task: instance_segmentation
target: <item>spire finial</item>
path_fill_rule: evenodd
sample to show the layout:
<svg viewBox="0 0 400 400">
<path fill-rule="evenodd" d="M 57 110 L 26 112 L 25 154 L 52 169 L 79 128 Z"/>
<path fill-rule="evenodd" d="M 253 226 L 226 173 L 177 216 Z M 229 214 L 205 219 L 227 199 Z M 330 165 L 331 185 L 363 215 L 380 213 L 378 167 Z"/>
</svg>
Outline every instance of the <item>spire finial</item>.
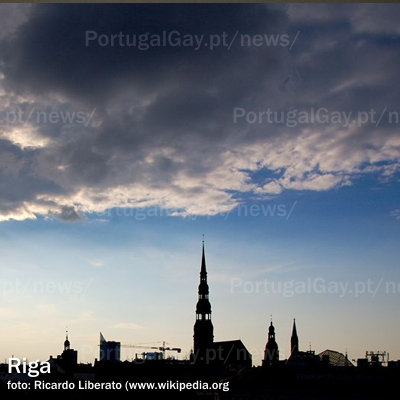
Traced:
<svg viewBox="0 0 400 400">
<path fill-rule="evenodd" d="M 202 275 L 204 280 L 206 276 L 206 266 L 205 257 L 204 240 L 204 235 L 203 233 L 202 249 L 202 253 L 201 270 L 201 277 Z"/>
<path fill-rule="evenodd" d="M 202 243 L 204 247 L 204 232 L 202 235 Z"/>
</svg>

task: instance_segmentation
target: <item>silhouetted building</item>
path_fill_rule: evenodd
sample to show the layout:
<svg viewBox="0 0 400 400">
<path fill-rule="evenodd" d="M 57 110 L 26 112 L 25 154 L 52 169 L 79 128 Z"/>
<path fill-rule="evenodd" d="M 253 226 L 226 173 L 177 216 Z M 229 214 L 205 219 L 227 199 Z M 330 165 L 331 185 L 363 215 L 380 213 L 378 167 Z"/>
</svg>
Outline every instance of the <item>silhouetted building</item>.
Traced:
<svg viewBox="0 0 400 400">
<path fill-rule="evenodd" d="M 358 358 L 357 361 L 357 367 L 360 368 L 365 368 L 369 367 L 369 363 L 367 358 Z"/>
<path fill-rule="evenodd" d="M 56 358 L 50 357 L 50 362 L 52 366 L 52 371 L 54 367 L 54 369 L 59 373 L 65 374 L 66 373 L 70 374 L 76 371 L 78 363 L 78 352 L 70 348 L 70 342 L 68 338 L 68 332 L 66 332 L 66 338 L 64 342 L 64 349 L 61 355 L 58 355 Z"/>
<path fill-rule="evenodd" d="M 204 242 L 203 240 L 202 252 L 202 256 L 200 276 L 200 283 L 198 289 L 198 300 L 196 308 L 196 321 L 194 327 L 194 357 L 197 362 L 206 361 L 207 349 L 211 349 L 213 342 L 213 327 L 211 319 L 211 305 L 209 299 L 209 287 L 207 281 L 207 276 L 204 247 Z"/>
<path fill-rule="evenodd" d="M 120 342 L 110 341 L 106 341 L 102 334 L 100 332 L 100 361 L 120 361 Z"/>
<path fill-rule="evenodd" d="M 291 340 L 291 353 L 289 358 L 286 363 L 290 365 L 303 366 L 311 366 L 317 364 L 321 362 L 321 360 L 319 356 L 314 353 L 316 352 L 310 349 L 310 350 L 304 352 L 299 350 L 299 341 L 297 331 L 296 322 L 294 318 Z"/>
<path fill-rule="evenodd" d="M 273 325 L 272 320 L 271 322 L 268 331 L 268 340 L 266 344 L 264 353 L 264 357 L 262 365 L 266 367 L 269 366 L 273 366 L 278 364 L 279 360 L 279 352 L 278 345 L 275 338 L 275 329 Z"/>
<path fill-rule="evenodd" d="M 326 365 L 334 366 L 337 367 L 341 366 L 342 367 L 349 367 L 354 366 L 350 360 L 348 359 L 347 354 L 345 355 L 339 352 L 328 349 L 318 354 L 322 362 Z"/>
<path fill-rule="evenodd" d="M 235 340 L 214 342 L 213 327 L 211 319 L 211 305 L 209 299 L 209 287 L 207 281 L 207 276 L 204 245 L 203 240 L 202 251 L 202 256 L 200 276 L 200 283 L 198 289 L 198 301 L 196 307 L 196 321 L 194 327 L 194 352 L 191 356 L 191 360 L 198 364 L 211 364 L 214 366 L 219 366 L 231 370 L 240 370 L 244 368 L 250 368 L 252 365 L 252 357 L 244 345 L 240 340 Z"/>
<path fill-rule="evenodd" d="M 214 364 L 223 366 L 231 371 L 238 371 L 247 368 L 251 368 L 252 364 L 252 357 L 245 346 L 241 340 L 232 340 L 228 341 L 214 342 L 212 347 L 213 353 L 211 353 L 209 357 L 212 362 Z M 214 356 L 215 360 L 211 360 Z"/>
<path fill-rule="evenodd" d="M 64 350 L 61 355 L 61 360 L 62 360 L 64 364 L 68 369 L 76 367 L 78 362 L 78 352 L 75 350 L 71 349 L 70 344 L 70 342 L 68 338 L 68 331 L 66 334 L 66 339 L 64 343 Z"/>
<path fill-rule="evenodd" d="M 291 355 L 295 354 L 296 353 L 299 351 L 299 342 L 297 333 L 295 317 L 293 321 L 293 326 L 291 340 Z"/>
<path fill-rule="evenodd" d="M 387 365 L 388 361 L 389 355 L 386 351 L 367 351 L 366 354 L 365 358 L 369 367 L 382 367 L 383 365 Z M 360 361 L 362 367 L 364 361 Z M 364 359 L 360 359 L 358 360 L 362 360 Z"/>
<path fill-rule="evenodd" d="M 391 360 L 393 361 L 388 361 L 388 368 L 395 368 L 400 369 L 400 360 L 394 361 L 396 360 Z"/>
</svg>

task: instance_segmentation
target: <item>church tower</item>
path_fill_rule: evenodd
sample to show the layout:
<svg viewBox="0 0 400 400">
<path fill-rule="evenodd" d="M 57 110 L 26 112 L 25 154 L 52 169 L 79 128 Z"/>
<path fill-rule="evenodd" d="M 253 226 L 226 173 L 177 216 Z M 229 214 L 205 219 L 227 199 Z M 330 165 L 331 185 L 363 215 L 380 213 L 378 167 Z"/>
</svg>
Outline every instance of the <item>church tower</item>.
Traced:
<svg viewBox="0 0 400 400">
<path fill-rule="evenodd" d="M 265 347 L 264 355 L 263 366 L 272 366 L 277 364 L 279 360 L 279 352 L 278 345 L 275 338 L 275 329 L 273 325 L 272 321 L 271 321 L 268 332 L 268 340 Z"/>
<path fill-rule="evenodd" d="M 299 352 L 299 343 L 296 326 L 296 322 L 294 318 L 293 322 L 293 326 L 291 340 L 291 357 Z"/>
<path fill-rule="evenodd" d="M 205 360 L 205 357 L 207 349 L 211 348 L 213 344 L 213 327 L 211 319 L 211 305 L 209 299 L 209 287 L 207 283 L 207 276 L 204 246 L 204 241 L 203 239 L 201 268 L 200 275 L 200 283 L 198 289 L 198 300 L 196 308 L 196 321 L 194 327 L 194 357 L 198 360 Z"/>
<path fill-rule="evenodd" d="M 66 338 L 64 342 L 64 350 L 61 355 L 57 357 L 57 361 L 60 366 L 66 371 L 70 372 L 74 371 L 78 363 L 78 353 L 77 351 L 72 349 L 70 343 L 68 336 L 68 331 L 66 331 Z"/>
<path fill-rule="evenodd" d="M 68 331 L 66 331 L 66 340 L 64 342 L 64 351 L 70 350 L 70 342 L 68 338 Z"/>
</svg>

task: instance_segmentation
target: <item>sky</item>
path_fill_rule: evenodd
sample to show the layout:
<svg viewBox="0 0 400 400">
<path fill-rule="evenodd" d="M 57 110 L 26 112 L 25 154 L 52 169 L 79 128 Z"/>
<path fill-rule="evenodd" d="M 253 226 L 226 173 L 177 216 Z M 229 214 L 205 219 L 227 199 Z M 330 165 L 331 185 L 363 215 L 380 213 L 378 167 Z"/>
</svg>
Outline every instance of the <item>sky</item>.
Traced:
<svg viewBox="0 0 400 400">
<path fill-rule="evenodd" d="M 118 5 L 0 4 L 0 361 L 13 355 L 42 360 L 60 353 L 67 328 L 72 347 L 78 350 L 80 362 L 92 362 L 98 355 L 99 332 L 126 345 L 155 345 L 163 341 L 183 349 L 181 358 L 187 357 L 191 349 L 200 266 L 202 238 L 204 234 L 215 340 L 241 339 L 252 354 L 255 365 L 261 362 L 271 315 L 282 360 L 289 356 L 292 321 L 295 317 L 301 349 L 346 351 L 353 360 L 372 350 L 388 351 L 391 359 L 400 359 L 398 305 L 400 294 L 399 250 L 400 218 L 400 194 L 399 9 L 396 4 Z M 125 347 L 121 356 L 129 360 L 144 349 Z"/>
</svg>

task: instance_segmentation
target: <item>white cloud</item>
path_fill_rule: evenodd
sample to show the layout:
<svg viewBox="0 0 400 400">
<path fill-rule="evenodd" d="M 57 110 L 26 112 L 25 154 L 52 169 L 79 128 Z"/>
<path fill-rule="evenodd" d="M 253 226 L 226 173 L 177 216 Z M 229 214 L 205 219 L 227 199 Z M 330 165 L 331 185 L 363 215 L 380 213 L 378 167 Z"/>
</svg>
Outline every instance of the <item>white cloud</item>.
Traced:
<svg viewBox="0 0 400 400">
<path fill-rule="evenodd" d="M 273 181 L 269 182 L 260 188 L 258 188 L 257 187 L 256 192 L 262 193 L 273 194 L 280 194 L 282 191 L 282 186 L 277 179 Z"/>
<path fill-rule="evenodd" d="M 0 222 L 3 221 L 13 220 L 20 221 L 28 219 L 36 219 L 36 216 L 32 210 L 32 209 L 35 210 L 35 205 L 26 204 L 22 207 L 16 207 L 15 209 L 7 211 L 0 211 Z"/>
<path fill-rule="evenodd" d="M 20 127 L 13 127 L 3 128 L 0 132 L 0 139 L 8 140 L 15 145 L 21 148 L 22 150 L 28 148 L 34 149 L 48 146 L 51 142 L 49 138 L 44 137 L 39 133 L 37 128 L 30 126 L 24 126 Z"/>
</svg>

